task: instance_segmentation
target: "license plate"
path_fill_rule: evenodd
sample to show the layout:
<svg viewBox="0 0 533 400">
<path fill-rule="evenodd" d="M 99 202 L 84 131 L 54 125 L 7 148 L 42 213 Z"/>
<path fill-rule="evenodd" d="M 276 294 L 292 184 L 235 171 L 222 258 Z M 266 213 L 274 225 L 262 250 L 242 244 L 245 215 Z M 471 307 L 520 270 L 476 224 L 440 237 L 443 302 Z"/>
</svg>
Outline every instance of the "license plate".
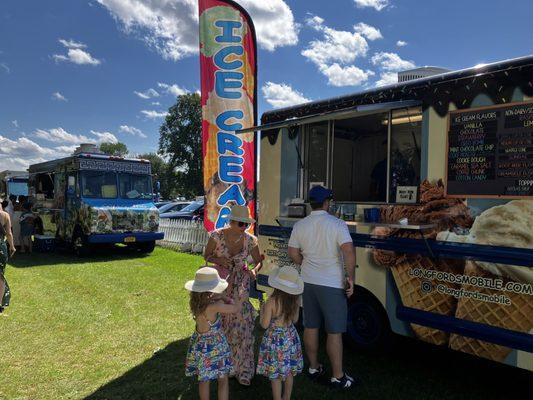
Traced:
<svg viewBox="0 0 533 400">
<path fill-rule="evenodd" d="M 136 238 L 134 237 L 125 237 L 124 240 L 125 243 L 131 243 L 136 241 Z"/>
</svg>

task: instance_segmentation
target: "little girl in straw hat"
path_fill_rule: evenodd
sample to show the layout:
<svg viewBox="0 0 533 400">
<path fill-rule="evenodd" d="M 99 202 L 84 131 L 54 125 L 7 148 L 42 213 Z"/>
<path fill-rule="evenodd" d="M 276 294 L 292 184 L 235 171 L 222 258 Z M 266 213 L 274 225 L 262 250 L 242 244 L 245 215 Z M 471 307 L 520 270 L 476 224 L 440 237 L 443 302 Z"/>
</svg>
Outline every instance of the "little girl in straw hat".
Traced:
<svg viewBox="0 0 533 400">
<path fill-rule="evenodd" d="M 226 337 L 223 332 L 220 314 L 230 314 L 240 311 L 242 303 L 238 301 L 234 304 L 224 301 L 220 294 L 227 288 L 228 284 L 226 280 L 220 278 L 216 269 L 209 267 L 203 267 L 196 272 L 195 279 L 187 282 L 184 287 L 190 291 L 190 308 L 196 323 L 196 328 L 190 340 L 185 366 L 185 376 L 197 376 L 199 383 L 199 399 L 204 400 L 209 399 L 209 389 L 210 381 L 217 379 L 218 383 L 218 400 L 225 400 L 229 399 L 229 390 L 228 375 L 233 372 L 233 366 L 230 349 Z"/>
<path fill-rule="evenodd" d="M 285 266 L 271 273 L 268 280 L 269 285 L 275 289 L 261 309 L 260 318 L 261 326 L 266 329 L 260 346 L 257 373 L 268 377 L 271 381 L 273 400 L 289 400 L 291 396 L 294 376 L 303 371 L 303 359 L 300 338 L 293 324 L 298 320 L 299 310 L 299 296 L 303 291 L 304 284 L 297 270 L 290 266 Z"/>
</svg>

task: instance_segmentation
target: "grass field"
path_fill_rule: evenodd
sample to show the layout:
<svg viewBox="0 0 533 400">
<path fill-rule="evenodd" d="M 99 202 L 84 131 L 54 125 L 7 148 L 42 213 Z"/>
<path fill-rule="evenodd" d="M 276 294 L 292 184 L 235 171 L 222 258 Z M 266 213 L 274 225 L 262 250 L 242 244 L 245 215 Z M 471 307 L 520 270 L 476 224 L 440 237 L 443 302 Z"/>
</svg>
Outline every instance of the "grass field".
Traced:
<svg viewBox="0 0 533 400">
<path fill-rule="evenodd" d="M 202 263 L 199 257 L 157 248 L 151 256 L 139 257 L 124 251 L 109 251 L 87 259 L 78 259 L 68 253 L 51 255 L 47 254 L 18 255 L 8 267 L 6 274 L 12 289 L 12 304 L 0 317 L 1 399 L 196 399 L 196 382 L 185 378 L 183 362 L 193 324 L 188 311 L 188 296 L 182 285 Z M 360 377 L 363 383 L 354 393 L 333 392 L 323 385 L 312 383 L 300 375 L 296 380 L 293 399 L 511 399 L 530 390 L 533 374 L 427 345 L 400 337 L 393 351 L 386 354 L 376 355 L 362 354 L 346 349 L 347 370 Z M 270 394 L 269 382 L 256 376 L 250 388 L 243 388 L 231 381 L 230 399 L 268 399 Z"/>
</svg>

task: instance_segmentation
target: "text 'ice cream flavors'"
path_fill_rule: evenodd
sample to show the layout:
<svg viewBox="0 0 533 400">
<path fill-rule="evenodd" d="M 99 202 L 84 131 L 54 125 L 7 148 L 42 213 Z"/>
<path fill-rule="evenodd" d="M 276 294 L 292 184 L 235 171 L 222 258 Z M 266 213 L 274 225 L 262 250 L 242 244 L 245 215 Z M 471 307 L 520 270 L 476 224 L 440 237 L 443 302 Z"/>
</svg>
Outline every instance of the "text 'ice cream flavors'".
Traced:
<svg viewBox="0 0 533 400">
<path fill-rule="evenodd" d="M 466 282 L 462 284 L 455 317 L 457 318 L 514 331 L 529 333 L 533 328 L 533 298 L 531 289 L 533 284 L 533 268 L 477 261 L 467 261 L 464 272 L 465 277 L 486 279 L 501 282 L 501 289 L 475 286 Z M 515 200 L 503 205 L 496 206 L 486 210 L 477 217 L 468 235 L 457 235 L 449 231 L 441 232 L 437 235 L 437 240 L 509 247 L 533 248 L 533 200 Z M 492 343 L 456 334 L 451 334 L 449 346 L 454 349 L 498 361 L 504 361 L 512 349 Z M 505 302 L 495 302 L 490 299 L 505 298 Z"/>
</svg>

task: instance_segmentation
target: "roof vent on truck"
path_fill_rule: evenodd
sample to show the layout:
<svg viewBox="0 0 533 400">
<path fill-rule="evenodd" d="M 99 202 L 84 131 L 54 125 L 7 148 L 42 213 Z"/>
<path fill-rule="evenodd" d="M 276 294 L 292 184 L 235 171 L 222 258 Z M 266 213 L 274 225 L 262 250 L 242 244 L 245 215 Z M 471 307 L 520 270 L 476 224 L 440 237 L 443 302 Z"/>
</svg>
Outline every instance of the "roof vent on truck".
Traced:
<svg viewBox="0 0 533 400">
<path fill-rule="evenodd" d="M 77 147 L 73 153 L 73 155 L 76 155 L 84 153 L 93 154 L 105 154 L 101 151 L 100 151 L 96 144 L 90 143 L 82 143 Z"/>
</svg>

